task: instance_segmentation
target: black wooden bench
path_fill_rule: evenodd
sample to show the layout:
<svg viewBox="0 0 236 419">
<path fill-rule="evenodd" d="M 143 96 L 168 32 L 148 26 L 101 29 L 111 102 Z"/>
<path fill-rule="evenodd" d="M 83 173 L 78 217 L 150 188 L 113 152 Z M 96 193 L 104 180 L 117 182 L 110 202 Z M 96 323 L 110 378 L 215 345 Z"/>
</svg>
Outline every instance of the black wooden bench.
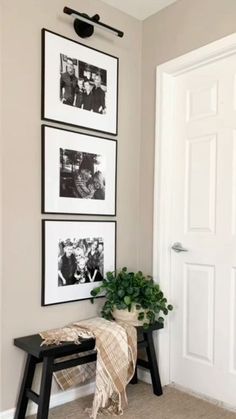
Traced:
<svg viewBox="0 0 236 419">
<path fill-rule="evenodd" d="M 29 399 L 38 405 L 37 419 L 47 419 L 48 415 L 52 378 L 53 372 L 92 362 L 96 360 L 95 339 L 84 339 L 80 345 L 72 343 L 63 343 L 59 345 L 41 346 L 42 340 L 39 334 L 14 339 L 14 345 L 23 350 L 27 353 L 27 357 L 16 409 L 14 419 L 25 419 L 26 411 Z M 158 396 L 162 395 L 162 390 L 158 367 L 153 340 L 153 331 L 163 328 L 163 324 L 156 323 L 147 329 L 143 329 L 143 327 L 137 327 L 138 333 L 138 349 L 146 348 L 147 360 L 138 359 L 135 373 L 131 381 L 132 385 L 137 383 L 137 365 L 150 370 L 154 395 Z M 41 382 L 39 394 L 36 394 L 31 388 L 34 376 L 36 365 L 39 363 L 43 363 Z M 70 359 L 65 361 L 58 361 L 59 358 L 76 354 L 81 354 L 79 357 Z M 92 349 L 92 353 L 83 356 L 82 353 Z"/>
</svg>

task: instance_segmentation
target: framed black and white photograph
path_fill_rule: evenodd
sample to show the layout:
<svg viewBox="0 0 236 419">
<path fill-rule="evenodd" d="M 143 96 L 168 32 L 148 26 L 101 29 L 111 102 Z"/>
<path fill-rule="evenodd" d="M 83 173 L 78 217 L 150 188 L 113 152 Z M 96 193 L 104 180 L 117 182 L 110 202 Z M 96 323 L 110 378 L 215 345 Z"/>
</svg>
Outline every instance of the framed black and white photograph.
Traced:
<svg viewBox="0 0 236 419">
<path fill-rule="evenodd" d="M 116 221 L 80 221 L 58 220 L 42 220 L 42 242 L 43 262 L 42 271 L 43 275 L 42 282 L 42 304 L 43 306 L 80 300 L 91 298 L 90 292 L 93 288 L 98 286 L 107 271 L 114 271 L 116 267 Z"/>
<path fill-rule="evenodd" d="M 68 130 L 42 125 L 42 213 L 49 213 L 77 214 L 94 215 L 103 215 L 114 216 L 116 213 L 116 179 L 117 141 L 74 132 Z"/>
<path fill-rule="evenodd" d="M 77 42 L 47 30 L 43 28 L 42 33 L 42 118 L 46 120 L 52 121 L 107 133 L 117 135 L 118 91 L 118 58 L 90 47 L 85 46 Z"/>
</svg>

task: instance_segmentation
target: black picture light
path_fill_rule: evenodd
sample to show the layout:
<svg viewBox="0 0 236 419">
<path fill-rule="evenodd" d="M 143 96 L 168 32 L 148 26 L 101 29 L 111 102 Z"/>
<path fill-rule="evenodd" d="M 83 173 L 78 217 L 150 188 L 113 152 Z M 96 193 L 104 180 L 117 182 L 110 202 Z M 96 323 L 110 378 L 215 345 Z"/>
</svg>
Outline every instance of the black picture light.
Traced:
<svg viewBox="0 0 236 419">
<path fill-rule="evenodd" d="M 75 31 L 79 37 L 84 38 L 91 37 L 94 31 L 94 27 L 97 27 L 104 30 L 114 34 L 119 37 L 123 37 L 124 36 L 124 32 L 105 24 L 101 22 L 100 21 L 100 15 L 96 14 L 90 18 L 87 14 L 78 12 L 68 7 L 64 7 L 63 12 L 75 18 L 74 23 L 74 27 Z"/>
</svg>

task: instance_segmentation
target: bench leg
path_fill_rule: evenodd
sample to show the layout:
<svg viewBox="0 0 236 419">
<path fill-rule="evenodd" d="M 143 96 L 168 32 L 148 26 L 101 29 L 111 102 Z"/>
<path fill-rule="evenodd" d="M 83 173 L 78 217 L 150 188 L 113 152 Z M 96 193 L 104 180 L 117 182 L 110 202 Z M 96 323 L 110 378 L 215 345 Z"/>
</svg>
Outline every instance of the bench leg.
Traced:
<svg viewBox="0 0 236 419">
<path fill-rule="evenodd" d="M 54 358 L 50 357 L 45 357 L 43 361 L 43 366 L 41 382 L 40 388 L 39 401 L 37 417 L 37 419 L 47 419 L 48 417 L 49 405 L 51 389 L 52 380 L 53 368 L 53 364 Z"/>
<path fill-rule="evenodd" d="M 22 380 L 21 386 L 18 398 L 17 405 L 14 417 L 14 419 L 24 419 L 25 417 L 26 412 L 28 403 L 28 397 L 26 396 L 27 390 L 30 390 L 32 385 L 35 369 L 37 362 L 37 358 L 31 355 L 28 355 L 27 358 L 25 366 L 24 374 Z"/>
<path fill-rule="evenodd" d="M 137 365 L 136 363 L 135 371 L 133 376 L 131 380 L 130 381 L 131 384 L 137 384 L 138 382 L 137 369 Z"/>
<path fill-rule="evenodd" d="M 146 350 L 149 364 L 153 388 L 153 393 L 158 396 L 162 395 L 163 393 L 160 379 L 158 366 L 156 358 L 155 347 L 154 347 L 152 331 L 145 333 L 144 331 L 144 338 L 147 342 L 147 346 Z"/>
</svg>

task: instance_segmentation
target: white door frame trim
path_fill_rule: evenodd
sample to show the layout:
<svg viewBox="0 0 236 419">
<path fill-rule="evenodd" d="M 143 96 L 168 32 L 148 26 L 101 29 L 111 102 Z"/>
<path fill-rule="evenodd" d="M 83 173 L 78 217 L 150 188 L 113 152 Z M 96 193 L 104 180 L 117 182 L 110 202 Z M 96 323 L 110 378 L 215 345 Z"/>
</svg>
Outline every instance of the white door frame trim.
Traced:
<svg viewBox="0 0 236 419">
<path fill-rule="evenodd" d="M 155 146 L 154 200 L 153 237 L 153 273 L 154 279 L 158 281 L 167 298 L 172 299 L 170 294 L 171 288 L 170 254 L 171 250 L 171 230 L 169 222 L 171 216 L 172 200 L 172 174 L 173 160 L 174 156 L 172 154 L 174 117 L 175 80 L 178 76 L 199 67 L 226 57 L 236 54 L 236 33 L 228 36 L 158 66 L 156 72 L 156 123 Z M 170 373 L 170 332 L 171 320 L 167 319 L 165 329 L 159 333 L 159 347 L 160 371 L 163 385 L 169 384 L 171 380 Z M 174 316 L 174 312 L 168 317 Z"/>
</svg>

